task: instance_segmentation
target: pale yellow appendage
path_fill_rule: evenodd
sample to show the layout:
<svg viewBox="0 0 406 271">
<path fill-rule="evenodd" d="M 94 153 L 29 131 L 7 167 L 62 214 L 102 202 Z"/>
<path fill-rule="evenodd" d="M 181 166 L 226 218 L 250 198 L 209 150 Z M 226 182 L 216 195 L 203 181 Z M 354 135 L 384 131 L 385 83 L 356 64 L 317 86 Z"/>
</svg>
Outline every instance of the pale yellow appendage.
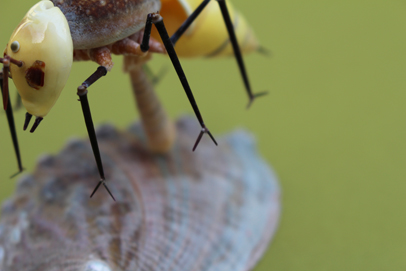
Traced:
<svg viewBox="0 0 406 271">
<path fill-rule="evenodd" d="M 159 154 L 165 154 L 172 148 L 176 137 L 176 130 L 174 124 L 170 119 L 156 95 L 152 84 L 143 70 L 142 66 L 150 57 L 150 55 L 145 58 L 141 58 L 134 56 L 124 56 L 124 71 L 129 73 L 132 85 L 133 92 L 135 97 L 138 110 L 147 140 L 148 147 L 151 152 Z"/>
<path fill-rule="evenodd" d="M 59 8 L 55 7 L 51 1 L 41 1 L 32 7 L 25 16 L 19 25 L 14 31 L 10 39 L 5 53 L 16 60 L 24 61 L 21 68 L 11 64 L 11 72 L 14 83 L 22 99 L 23 104 L 29 113 L 38 117 L 45 117 L 55 103 L 66 83 L 71 69 L 73 58 L 73 44 L 67 20 Z M 44 82 L 43 86 L 35 88 L 29 85 L 26 78 L 26 71 L 37 61 L 45 62 L 44 75 Z M 14 49 L 17 43 L 19 44 L 19 50 Z"/>
</svg>

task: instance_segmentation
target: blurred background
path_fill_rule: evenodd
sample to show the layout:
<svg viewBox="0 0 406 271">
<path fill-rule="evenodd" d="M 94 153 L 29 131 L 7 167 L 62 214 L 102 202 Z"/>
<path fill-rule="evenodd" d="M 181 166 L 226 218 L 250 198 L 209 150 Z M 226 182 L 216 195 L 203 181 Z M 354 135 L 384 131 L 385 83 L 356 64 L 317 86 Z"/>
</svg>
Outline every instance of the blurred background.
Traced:
<svg viewBox="0 0 406 271">
<path fill-rule="evenodd" d="M 248 128 L 257 138 L 259 151 L 272 166 L 279 177 L 282 193 L 282 213 L 279 228 L 266 254 L 254 271 L 280 270 L 406 270 L 406 15 L 406 1 L 351 0 L 333 1 L 253 1 L 233 0 L 234 6 L 244 14 L 264 47 L 273 53 L 268 57 L 255 53 L 245 58 L 250 80 L 255 91 L 269 90 L 269 95 L 258 100 L 246 111 L 247 98 L 233 58 L 182 60 L 183 66 L 208 127 L 218 136 L 240 127 Z M 92 63 L 74 63 L 70 78 L 59 100 L 34 134 L 22 131 L 25 111 L 21 109 L 15 116 L 23 163 L 28 172 L 32 171 L 39 156 L 44 153 L 56 153 L 71 136 L 87 136 L 80 105 L 77 101 L 76 88 L 97 66 Z M 92 88 L 89 98 L 95 123 L 111 122 L 123 129 L 138 118 L 134 105 L 128 77 L 122 71 L 122 58 L 115 56 L 115 69 Z M 168 71 L 156 89 L 169 113 L 174 118 L 192 110 L 167 56 L 155 56 L 150 66 L 157 73 L 161 67 L 169 67 Z M 0 198 L 4 199 L 13 193 L 16 179 L 8 179 L 17 169 L 5 114 L 0 114 Z M 15 1 L 0 0 L 0 43 L 4 48 L 14 28 L 36 0 Z M 11 82 L 11 99 L 15 99 L 15 88 Z"/>
</svg>

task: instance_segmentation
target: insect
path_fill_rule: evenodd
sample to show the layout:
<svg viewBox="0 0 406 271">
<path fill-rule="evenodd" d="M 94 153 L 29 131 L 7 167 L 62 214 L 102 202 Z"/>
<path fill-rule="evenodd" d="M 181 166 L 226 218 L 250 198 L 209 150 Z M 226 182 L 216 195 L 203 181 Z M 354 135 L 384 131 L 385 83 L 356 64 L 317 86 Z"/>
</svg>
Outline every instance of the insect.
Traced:
<svg viewBox="0 0 406 271">
<path fill-rule="evenodd" d="M 264 92 L 254 94 L 251 90 L 241 53 L 258 49 L 258 45 L 243 17 L 234 15 L 234 22 L 231 17 L 225 0 L 218 0 L 218 7 L 214 10 L 209 0 L 198 1 L 194 0 L 69 0 L 42 0 L 31 8 L 13 33 L 4 52 L 4 57 L 0 59 L 3 64 L 2 81 L 3 106 L 6 111 L 20 172 L 22 168 L 15 128 L 8 93 L 8 80 L 11 76 L 22 99 L 22 103 L 27 110 L 24 131 L 28 126 L 33 115 L 36 117 L 30 132 L 34 132 L 55 103 L 67 81 L 73 60 L 91 60 L 101 65 L 79 86 L 77 91 L 100 177 L 100 181 L 91 195 L 92 196 L 102 184 L 114 199 L 106 184 L 102 163 L 87 96 L 89 87 L 113 68 L 111 53 L 116 54 L 136 56 L 140 59 L 147 59 L 148 53 L 167 53 L 170 58 L 201 127 L 200 133 L 193 147 L 194 151 L 204 134 L 208 134 L 217 146 L 216 141 L 205 124 L 174 48 L 179 39 L 179 56 L 187 56 L 216 55 L 234 53 L 249 97 L 249 106 L 256 97 L 266 94 Z M 214 26 L 224 20 L 229 38 L 224 39 L 225 33 L 221 34 L 221 38 L 203 37 L 199 35 L 199 23 L 205 16 L 210 19 L 204 24 L 211 34 L 216 32 Z M 245 40 L 241 50 L 238 43 L 236 34 Z M 174 34 L 170 37 L 164 23 L 166 15 L 168 19 L 168 29 Z M 240 31 L 235 32 L 234 28 L 238 22 Z M 158 31 L 151 33 L 153 23 Z"/>
</svg>

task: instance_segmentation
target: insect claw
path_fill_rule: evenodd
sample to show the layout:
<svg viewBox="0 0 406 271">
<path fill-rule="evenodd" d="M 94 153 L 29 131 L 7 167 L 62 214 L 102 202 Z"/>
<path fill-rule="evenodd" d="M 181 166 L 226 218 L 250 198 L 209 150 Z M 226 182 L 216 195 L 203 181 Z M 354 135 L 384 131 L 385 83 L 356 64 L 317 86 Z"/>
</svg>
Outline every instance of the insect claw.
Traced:
<svg viewBox="0 0 406 271">
<path fill-rule="evenodd" d="M 116 201 L 114 197 L 108 188 L 104 181 L 103 180 L 103 185 L 114 201 Z"/>
<path fill-rule="evenodd" d="M 11 179 L 15 177 L 21 173 L 26 169 L 24 168 L 20 168 L 19 171 L 14 174 L 10 176 L 10 180 Z"/>
<path fill-rule="evenodd" d="M 90 196 L 91 199 L 95 193 L 98 189 L 100 185 L 101 185 L 104 180 L 101 180 L 101 182 L 100 180 L 98 184 L 93 191 Z"/>
<path fill-rule="evenodd" d="M 272 55 L 272 52 L 268 49 L 262 46 L 259 46 L 256 51 L 259 53 L 268 57 Z"/>
<path fill-rule="evenodd" d="M 199 135 L 196 141 L 192 150 L 192 151 L 196 151 L 195 150 L 201 139 L 204 133 L 204 129 L 202 127 L 202 130 L 201 130 Z"/>
<path fill-rule="evenodd" d="M 216 146 L 218 145 L 216 141 L 209 130 L 206 126 L 203 126 L 195 143 L 193 149 L 194 152 L 197 147 L 204 133 L 207 133 L 213 141 Z"/>
<path fill-rule="evenodd" d="M 31 114 L 27 112 L 26 115 L 26 117 L 23 129 L 25 131 L 27 128 L 29 124 L 32 117 L 32 116 Z"/>
<path fill-rule="evenodd" d="M 110 190 L 108 188 L 106 184 L 104 179 L 103 179 L 101 180 L 100 180 L 98 184 L 90 196 L 90 198 L 92 198 L 96 191 L 97 191 L 101 184 L 103 184 L 103 185 L 114 201 L 116 201 Z"/>
<path fill-rule="evenodd" d="M 33 133 L 36 129 L 40 123 L 43 119 L 42 117 L 36 117 L 36 119 L 30 131 L 30 133 Z"/>
<path fill-rule="evenodd" d="M 213 136 L 209 130 L 207 130 L 207 132 L 210 137 L 216 146 L 218 146 L 217 142 L 216 141 Z"/>
<path fill-rule="evenodd" d="M 249 109 L 251 105 L 255 99 L 255 98 L 263 96 L 268 94 L 268 91 L 264 91 L 262 92 L 261 92 L 254 94 L 251 96 L 250 95 L 248 106 L 247 104 L 247 109 Z"/>
</svg>

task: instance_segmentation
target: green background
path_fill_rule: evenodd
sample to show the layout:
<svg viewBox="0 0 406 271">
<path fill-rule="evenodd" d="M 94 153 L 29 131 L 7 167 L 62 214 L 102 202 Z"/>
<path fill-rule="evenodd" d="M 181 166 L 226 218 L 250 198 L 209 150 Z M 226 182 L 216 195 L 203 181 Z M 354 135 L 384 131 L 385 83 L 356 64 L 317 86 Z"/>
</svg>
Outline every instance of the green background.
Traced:
<svg viewBox="0 0 406 271">
<path fill-rule="evenodd" d="M 270 58 L 256 53 L 245 58 L 253 88 L 257 91 L 268 89 L 269 95 L 256 101 L 250 110 L 245 110 L 247 99 L 233 59 L 183 60 L 182 63 L 207 124 L 215 134 L 221 134 L 239 127 L 246 127 L 256 135 L 260 151 L 278 173 L 282 190 L 282 214 L 279 229 L 268 251 L 255 270 L 406 270 L 406 181 L 406 105 L 406 1 L 348 1 L 284 1 L 234 0 L 235 7 L 244 13 L 264 47 L 272 51 Z M 97 66 L 91 63 L 74 63 L 69 81 L 56 105 L 35 133 L 22 132 L 25 110 L 15 113 L 24 165 L 31 172 L 38 156 L 43 153 L 56 153 L 68 138 L 74 136 L 84 137 L 86 132 L 80 106 L 76 99 L 76 88 Z M 121 71 L 121 57 L 114 57 L 115 67 L 108 77 L 94 87 L 90 98 L 95 123 L 112 122 L 123 128 L 137 118 L 127 76 Z M 13 194 L 15 180 L 7 178 L 17 169 L 5 116 L 0 115 L 0 198 Z M 171 117 L 192 112 L 172 67 L 156 89 Z M 14 28 L 34 1 L 0 0 L 0 45 L 5 46 Z M 169 58 L 157 55 L 150 66 L 156 71 L 163 66 L 170 67 Z"/>
</svg>

